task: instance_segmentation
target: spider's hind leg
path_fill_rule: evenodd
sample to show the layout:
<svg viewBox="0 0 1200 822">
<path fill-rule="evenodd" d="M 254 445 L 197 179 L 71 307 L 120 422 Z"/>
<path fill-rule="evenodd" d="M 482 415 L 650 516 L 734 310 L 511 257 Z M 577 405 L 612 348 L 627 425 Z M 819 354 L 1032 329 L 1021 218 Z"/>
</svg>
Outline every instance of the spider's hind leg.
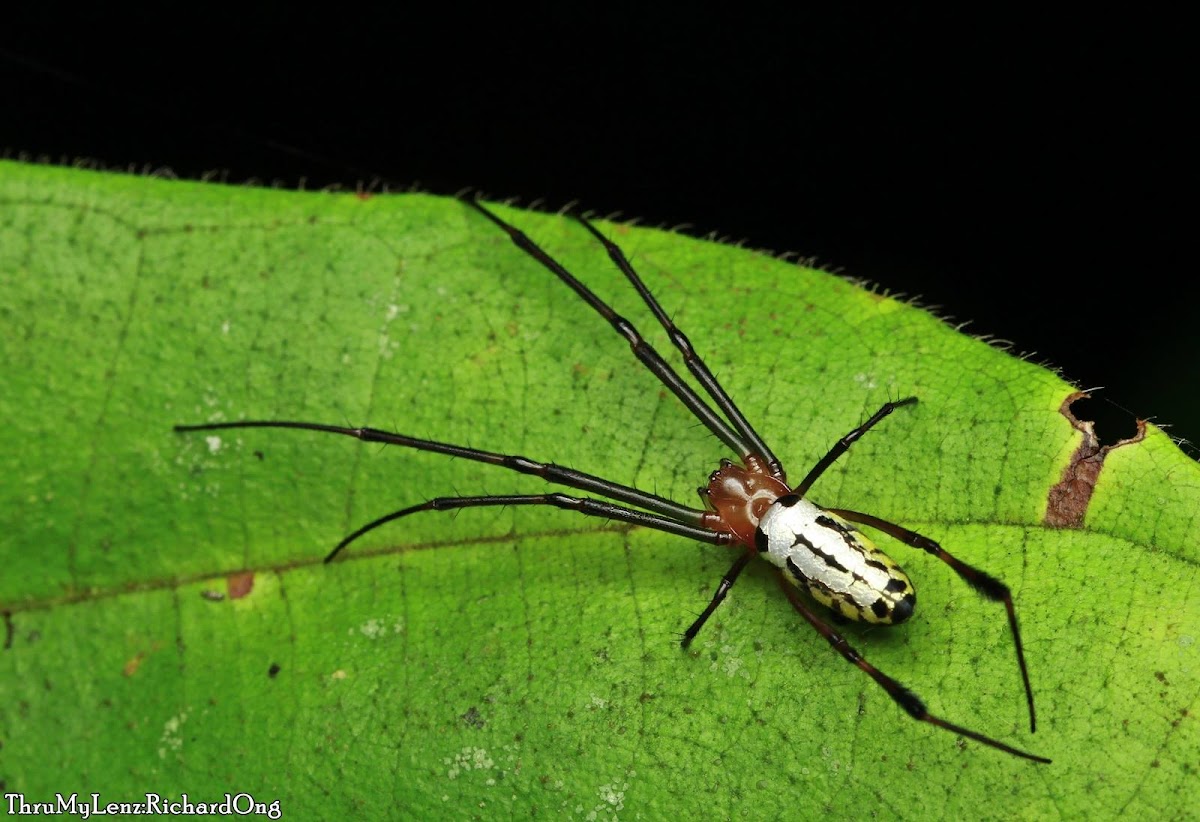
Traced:
<svg viewBox="0 0 1200 822">
<path fill-rule="evenodd" d="M 1011 592 L 1008 586 L 993 576 L 953 556 L 934 540 L 904 527 L 868 514 L 844 509 L 827 509 L 847 520 L 876 528 L 903 543 L 931 554 L 950 566 L 965 582 L 988 599 L 1004 604 L 1015 646 L 1018 664 L 1024 687 L 1027 701 L 1031 732 L 1036 731 L 1036 717 L 1033 694 L 1023 650 L 1023 646 Z"/>
<path fill-rule="evenodd" d="M 918 696 L 899 682 L 873 666 L 836 631 L 816 616 L 800 597 L 798 591 L 780 574 L 780 582 L 789 600 L 797 611 L 844 659 L 857 667 L 873 679 L 907 713 L 916 720 L 928 723 L 1013 755 L 1048 765 L 1051 760 L 1013 747 L 985 735 L 954 724 L 931 714 Z"/>
</svg>

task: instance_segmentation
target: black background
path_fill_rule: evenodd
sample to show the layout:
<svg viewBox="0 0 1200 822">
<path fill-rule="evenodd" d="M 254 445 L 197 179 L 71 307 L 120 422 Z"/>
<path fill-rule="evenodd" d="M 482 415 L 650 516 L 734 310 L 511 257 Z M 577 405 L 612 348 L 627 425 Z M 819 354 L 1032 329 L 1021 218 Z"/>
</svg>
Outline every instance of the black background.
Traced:
<svg viewBox="0 0 1200 822">
<path fill-rule="evenodd" d="M 111 168 L 166 169 L 188 179 L 216 170 L 229 180 L 350 186 L 376 179 L 445 194 L 471 186 L 494 195 L 638 216 L 647 224 L 691 224 L 699 235 L 715 230 L 754 247 L 796 251 L 929 304 L 1050 363 L 1083 387 L 1107 387 L 1083 412 L 1097 419 L 1105 442 L 1133 433 L 1132 416 L 1150 417 L 1178 436 L 1200 441 L 1195 262 L 1184 254 L 1184 223 L 1192 224 L 1195 89 L 1184 69 L 1185 22 L 1140 11 L 1112 17 L 939 15 L 898 10 L 859 12 L 819 8 L 777 13 L 574 9 L 513 14 L 510 9 L 430 11 L 175 10 L 171 19 L 105 9 L 84 13 L 40 9 L 7 20 L 0 53 L 0 149 L 63 161 L 87 157 Z"/>
</svg>

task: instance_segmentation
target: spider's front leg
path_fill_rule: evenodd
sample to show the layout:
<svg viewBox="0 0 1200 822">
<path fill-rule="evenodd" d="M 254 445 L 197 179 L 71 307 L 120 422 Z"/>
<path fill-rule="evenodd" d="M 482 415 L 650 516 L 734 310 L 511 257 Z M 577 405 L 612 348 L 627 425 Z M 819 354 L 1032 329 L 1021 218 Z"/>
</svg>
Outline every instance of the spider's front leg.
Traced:
<svg viewBox="0 0 1200 822">
<path fill-rule="evenodd" d="M 712 614 L 725 598 L 740 574 L 754 554 L 749 549 L 741 554 L 722 578 L 710 602 L 703 611 L 684 633 L 681 639 L 681 646 L 686 649 Z"/>
</svg>

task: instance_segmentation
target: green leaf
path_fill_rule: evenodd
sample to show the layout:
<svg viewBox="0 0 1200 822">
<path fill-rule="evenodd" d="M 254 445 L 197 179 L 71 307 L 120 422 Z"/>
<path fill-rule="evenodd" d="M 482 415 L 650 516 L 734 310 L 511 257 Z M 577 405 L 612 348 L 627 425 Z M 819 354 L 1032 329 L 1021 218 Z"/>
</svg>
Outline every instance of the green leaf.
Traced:
<svg viewBox="0 0 1200 822">
<path fill-rule="evenodd" d="M 32 803 L 70 790 L 128 802 L 148 791 L 210 802 L 243 791 L 304 818 L 355 813 L 423 818 L 589 817 L 1185 817 L 1199 762 L 1200 470 L 1157 429 L 1107 454 L 1082 528 L 1044 527 L 1048 497 L 1084 438 L 1059 411 L 1073 389 L 1050 372 L 961 334 L 904 302 L 762 254 L 658 231 L 605 224 L 797 480 L 833 442 L 889 398 L 920 396 L 855 445 L 812 489 L 817 503 L 869 511 L 921 531 L 1013 587 L 1039 711 L 1039 733 L 1030 735 L 1004 610 L 975 596 L 943 563 L 879 536 L 920 589 L 915 618 L 893 630 L 843 629 L 869 660 L 919 693 L 937 715 L 1055 760 L 1038 766 L 916 722 L 797 618 L 764 564 L 752 565 L 688 654 L 675 638 L 707 600 L 733 555 L 722 549 L 556 510 L 487 509 L 421 516 L 373 532 L 329 567 L 319 560 L 346 533 L 371 518 L 439 494 L 541 492 L 544 482 L 474 463 L 303 431 L 243 430 L 177 436 L 171 425 L 257 417 L 363 424 L 557 462 L 689 502 L 726 450 L 633 360 L 626 344 L 579 300 L 478 215 L 450 198 L 284 192 L 0 164 L 3 460 L 0 606 L 7 615 L 0 708 L 0 780 Z M 586 231 L 556 216 L 502 209 L 676 361 L 665 336 Z"/>
</svg>

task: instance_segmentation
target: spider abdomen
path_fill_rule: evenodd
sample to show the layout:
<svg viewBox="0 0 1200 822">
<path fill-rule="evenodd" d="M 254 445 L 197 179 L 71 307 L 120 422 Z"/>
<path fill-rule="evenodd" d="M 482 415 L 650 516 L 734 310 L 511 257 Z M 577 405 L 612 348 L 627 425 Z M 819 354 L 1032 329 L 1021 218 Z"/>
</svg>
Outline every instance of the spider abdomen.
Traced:
<svg viewBox="0 0 1200 822">
<path fill-rule="evenodd" d="M 844 520 L 795 494 L 779 497 L 758 522 L 755 545 L 766 559 L 781 569 L 786 578 L 817 601 L 846 618 L 876 624 L 898 624 L 910 618 L 915 606 L 915 591 L 907 575 L 893 560 Z"/>
</svg>

